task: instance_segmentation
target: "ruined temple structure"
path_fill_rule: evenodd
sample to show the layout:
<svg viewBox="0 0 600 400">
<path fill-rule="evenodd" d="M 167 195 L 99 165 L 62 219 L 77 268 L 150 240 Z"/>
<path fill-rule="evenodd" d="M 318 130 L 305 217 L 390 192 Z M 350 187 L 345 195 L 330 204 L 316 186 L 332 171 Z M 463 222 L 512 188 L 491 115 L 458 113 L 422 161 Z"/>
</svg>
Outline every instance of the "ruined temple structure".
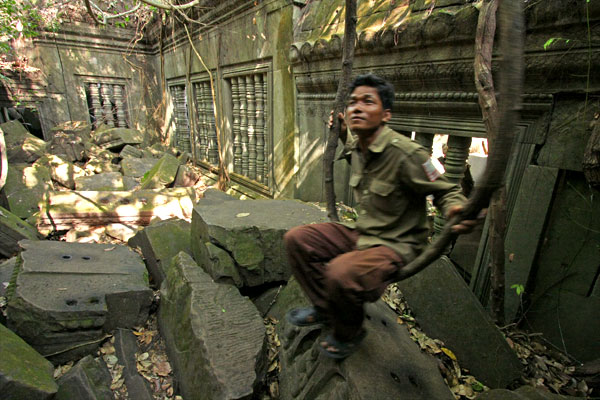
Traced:
<svg viewBox="0 0 600 400">
<path fill-rule="evenodd" d="M 190 155 L 208 175 L 215 177 L 221 161 L 228 170 L 232 189 L 251 198 L 295 199 L 324 202 L 322 157 L 326 136 L 326 126 L 340 74 L 345 2 L 341 0 L 225 0 L 220 2 L 200 1 L 211 6 L 200 18 L 205 24 L 190 25 L 190 37 L 181 26 L 160 32 L 159 24 L 151 25 L 142 40 L 132 44 L 133 32 L 120 28 L 102 29 L 80 24 L 66 24 L 57 32 L 44 33 L 19 50 L 40 73 L 23 74 L 0 93 L 0 107 L 11 107 L 17 104 L 37 112 L 44 141 L 53 138 L 52 127 L 69 120 L 86 120 L 93 125 L 137 129 L 151 142 L 162 141 Z M 600 107 L 600 2 L 580 0 L 526 1 L 525 77 L 522 112 L 507 174 L 508 226 L 506 240 L 506 320 L 517 318 L 526 328 L 542 333 L 550 343 L 582 362 L 600 358 L 600 196 L 583 175 L 582 162 Z M 458 182 L 461 178 L 473 138 L 486 138 L 473 75 L 474 43 L 480 3 L 469 0 L 359 0 L 354 74 L 373 72 L 391 81 L 397 93 L 390 126 L 429 147 L 437 134 L 449 134 L 445 173 Z M 458 240 L 449 258 L 485 307 L 489 297 L 489 251 L 487 222 L 479 232 Z M 337 198 L 352 205 L 347 166 L 336 163 Z M 497 73 L 499 54 L 495 54 L 493 73 Z"/>
</svg>

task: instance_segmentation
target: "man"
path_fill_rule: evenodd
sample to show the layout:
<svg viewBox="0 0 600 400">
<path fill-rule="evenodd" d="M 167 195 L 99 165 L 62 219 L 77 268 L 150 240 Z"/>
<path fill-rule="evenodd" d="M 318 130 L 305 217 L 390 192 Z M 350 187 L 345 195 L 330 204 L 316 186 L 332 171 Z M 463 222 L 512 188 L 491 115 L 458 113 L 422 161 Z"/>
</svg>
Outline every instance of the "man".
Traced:
<svg viewBox="0 0 600 400">
<path fill-rule="evenodd" d="M 375 301 L 382 295 L 387 285 L 393 282 L 397 269 L 414 259 L 426 245 L 429 232 L 426 217 L 426 195 L 434 194 L 434 204 L 450 217 L 461 211 L 465 200 L 458 186 L 451 183 L 434 168 L 427 150 L 386 126 L 390 120 L 394 96 L 393 87 L 381 78 L 373 75 L 363 75 L 356 78 L 351 85 L 345 116 L 341 115 L 354 137 L 347 142 L 346 128 L 342 126 L 341 140 L 345 143 L 344 156 L 351 164 L 350 185 L 353 189 L 358 211 L 358 220 L 351 224 L 331 223 L 312 224 L 293 228 L 284 237 L 293 274 L 313 304 L 312 307 L 289 310 L 286 317 L 289 322 L 300 327 L 320 324 L 331 325 L 333 331 L 320 342 L 320 350 L 331 358 L 345 358 L 354 351 L 367 334 L 361 326 L 364 318 L 363 303 Z M 452 228 L 462 234 L 471 228 L 475 221 L 464 221 Z"/>
</svg>

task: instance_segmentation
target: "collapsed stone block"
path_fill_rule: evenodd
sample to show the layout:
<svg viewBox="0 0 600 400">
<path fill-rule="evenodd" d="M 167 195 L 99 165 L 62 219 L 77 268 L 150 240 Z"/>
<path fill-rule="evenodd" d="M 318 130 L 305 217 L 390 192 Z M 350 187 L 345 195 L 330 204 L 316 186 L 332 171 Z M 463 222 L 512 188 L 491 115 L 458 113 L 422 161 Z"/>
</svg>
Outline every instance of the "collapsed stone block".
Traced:
<svg viewBox="0 0 600 400">
<path fill-rule="evenodd" d="M 18 243 L 21 239 L 39 240 L 39 234 L 35 228 L 12 213 L 4 208 L 0 206 L 0 254 L 4 257 L 10 257 L 16 254 L 20 250 Z"/>
<path fill-rule="evenodd" d="M 143 177 L 141 183 L 141 189 L 161 189 L 167 186 L 173 182 L 180 164 L 177 158 L 169 154 L 164 154 L 159 160 Z"/>
<path fill-rule="evenodd" d="M 200 177 L 196 172 L 186 165 L 180 165 L 177 172 L 174 182 L 174 187 L 190 187 L 195 185 L 199 181 Z"/>
<path fill-rule="evenodd" d="M 124 176 L 128 176 L 137 178 L 141 178 L 157 164 L 158 160 L 154 158 L 138 158 L 129 156 L 125 156 L 120 164 L 121 171 Z"/>
<path fill-rule="evenodd" d="M 36 164 L 49 168 L 52 180 L 69 189 L 75 189 L 75 179 L 87 175 L 85 170 L 74 164 L 65 160 L 59 156 L 53 155 L 45 155 L 37 160 Z"/>
<path fill-rule="evenodd" d="M 58 387 L 53 378 L 54 369 L 51 363 L 44 358 L 22 339 L 12 331 L 0 323 L 0 396 L 4 399 L 51 399 L 57 391 Z"/>
<path fill-rule="evenodd" d="M 126 145 L 138 145 L 144 142 L 143 134 L 139 131 L 134 129 L 122 128 L 116 127 L 118 128 L 111 128 L 100 131 L 97 130 L 94 139 L 95 143 L 99 145 L 100 147 L 116 151 L 123 148 Z"/>
<path fill-rule="evenodd" d="M 17 120 L 12 120 L 7 122 L 0 124 L 0 129 L 3 131 L 6 147 L 8 163 L 32 163 L 43 155 L 46 149 L 46 142 L 29 133 L 25 127 Z"/>
<path fill-rule="evenodd" d="M 26 164 L 13 164 L 9 165 L 6 183 L 3 189 L 3 193 L 5 197 L 3 200 L 6 207 L 14 214 L 23 219 L 29 218 L 40 210 L 40 205 L 47 192 L 54 189 L 52 184 L 50 172 L 49 168 L 36 163 L 32 165 Z"/>
<path fill-rule="evenodd" d="M 262 319 L 254 305 L 245 297 L 241 296 L 236 288 L 230 285 L 214 283 L 209 275 L 202 271 L 188 254 L 180 252 L 173 260 L 161 290 L 161 302 L 159 312 L 159 327 L 166 342 L 168 355 L 179 381 L 182 395 L 186 400 L 235 399 L 245 399 L 250 398 L 265 373 L 265 351 L 266 331 Z"/>
<path fill-rule="evenodd" d="M 85 158 L 86 152 L 85 146 L 81 137 L 80 137 L 60 132 L 55 134 L 48 144 L 47 151 L 51 154 L 59 156 L 70 162 L 81 161 Z"/>
<path fill-rule="evenodd" d="M 111 400 L 115 398 L 110 387 L 112 378 L 105 364 L 100 360 L 88 355 L 83 358 L 58 380 L 59 387 L 54 400 Z"/>
<path fill-rule="evenodd" d="M 165 277 L 172 258 L 181 251 L 191 255 L 190 238 L 190 223 L 180 219 L 169 219 L 151 224 L 140 231 L 128 241 L 129 246 L 140 249 L 144 257 L 148 269 L 156 287 L 160 287 Z"/>
<path fill-rule="evenodd" d="M 192 188 L 176 188 L 159 191 L 145 190 L 138 190 L 133 192 L 123 191 L 87 191 L 73 192 L 61 191 L 49 193 L 47 201 L 42 205 L 38 225 L 39 229 L 53 228 L 60 229 L 70 229 L 76 226 L 94 226 L 118 223 L 144 226 L 149 224 L 152 219 L 157 218 L 162 220 L 171 218 L 190 219 L 196 194 Z"/>
<path fill-rule="evenodd" d="M 130 145 L 125 145 L 119 154 L 119 157 L 122 158 L 128 157 L 141 158 L 143 157 L 143 153 L 142 150 Z"/>
<path fill-rule="evenodd" d="M 24 240 L 19 243 L 23 250 L 20 256 L 21 262 L 15 282 L 11 282 L 13 292 L 8 299 L 7 320 L 10 327 L 38 351 L 55 362 L 65 362 L 95 350 L 106 333 L 118 327 L 130 328 L 142 324 L 146 321 L 153 296 L 148 284 L 148 279 L 145 266 L 140 256 L 127 247 L 118 245 L 71 243 L 52 241 L 34 241 Z"/>
<path fill-rule="evenodd" d="M 81 138 L 85 140 L 90 139 L 92 127 L 90 123 L 86 121 L 68 121 L 55 126 L 50 130 L 54 134 L 62 133 Z"/>
<path fill-rule="evenodd" d="M 397 315 L 381 301 L 365 305 L 366 319 L 364 325 L 368 333 L 356 352 L 342 362 L 328 358 L 321 354 L 317 346 L 322 333 L 320 327 L 299 328 L 291 325 L 282 318 L 277 329 L 281 343 L 280 353 L 281 371 L 279 375 L 280 393 L 282 399 L 310 400 L 315 399 L 373 399 L 450 400 L 455 398 L 444 381 L 437 367 L 436 360 L 431 356 L 422 352 L 419 347 L 411 338 L 406 328 L 397 323 Z M 287 309 L 304 305 L 308 303 L 298 284 L 293 280 L 280 293 L 277 303 L 285 303 L 286 307 L 281 308 L 281 313 Z"/>
<path fill-rule="evenodd" d="M 118 172 L 106 172 L 104 173 L 96 174 L 88 176 L 80 176 L 75 179 L 75 189 L 81 191 L 119 191 L 130 190 L 135 186 L 136 182 L 129 179 Z"/>
<path fill-rule="evenodd" d="M 290 200 L 250 200 L 246 201 L 229 201 L 224 204 L 205 204 L 201 200 L 194 208 L 192 218 L 192 249 L 195 258 L 201 266 L 209 271 L 214 270 L 210 265 L 210 256 L 207 252 L 205 243 L 210 242 L 231 255 L 244 286 L 257 286 L 269 282 L 277 282 L 287 280 L 290 274 L 283 242 L 283 236 L 291 227 L 316 222 L 324 222 L 328 220 L 325 213 L 316 207 L 302 202 Z"/>
<path fill-rule="evenodd" d="M 410 278 L 397 283 L 415 315 L 417 321 L 428 336 L 442 340 L 457 356 L 462 366 L 466 368 L 483 383 L 492 388 L 500 388 L 505 387 L 521 375 L 522 366 L 519 360 L 478 300 L 458 273 L 450 260 L 446 257 L 442 257 L 424 270 Z"/>
</svg>

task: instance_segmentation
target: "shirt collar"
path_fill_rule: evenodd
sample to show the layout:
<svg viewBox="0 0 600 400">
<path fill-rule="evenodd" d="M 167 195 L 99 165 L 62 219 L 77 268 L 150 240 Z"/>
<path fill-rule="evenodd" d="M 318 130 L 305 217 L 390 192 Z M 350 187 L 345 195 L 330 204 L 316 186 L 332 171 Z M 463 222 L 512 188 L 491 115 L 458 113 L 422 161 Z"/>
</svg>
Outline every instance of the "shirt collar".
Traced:
<svg viewBox="0 0 600 400">
<path fill-rule="evenodd" d="M 386 125 L 385 125 L 382 130 L 372 143 L 369 145 L 368 150 L 374 153 L 381 153 L 391 141 L 394 135 L 394 131 Z M 359 149 L 359 141 L 356 135 L 352 144 L 352 149 Z"/>
</svg>

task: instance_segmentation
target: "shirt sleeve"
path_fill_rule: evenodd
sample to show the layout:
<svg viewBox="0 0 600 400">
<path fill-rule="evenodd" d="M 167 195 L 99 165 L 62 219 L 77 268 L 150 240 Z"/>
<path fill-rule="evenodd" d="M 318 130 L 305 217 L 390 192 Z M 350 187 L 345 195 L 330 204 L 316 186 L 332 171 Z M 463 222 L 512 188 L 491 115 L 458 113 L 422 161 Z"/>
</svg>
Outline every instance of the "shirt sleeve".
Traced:
<svg viewBox="0 0 600 400">
<path fill-rule="evenodd" d="M 415 192 L 421 195 L 426 196 L 430 194 L 434 196 L 434 205 L 440 209 L 445 216 L 451 207 L 457 205 L 462 205 L 466 202 L 466 198 L 462 194 L 459 185 L 452 183 L 443 175 L 436 170 L 431 161 L 428 152 L 423 149 L 417 149 L 406 157 L 401 173 L 401 180 Z"/>
<path fill-rule="evenodd" d="M 349 164 L 351 161 L 351 154 L 355 144 L 356 140 L 358 140 L 356 136 L 353 135 L 351 131 L 347 127 L 347 139 L 345 144 L 344 145 L 342 150 L 336 159 L 336 161 L 345 159 Z"/>
</svg>

